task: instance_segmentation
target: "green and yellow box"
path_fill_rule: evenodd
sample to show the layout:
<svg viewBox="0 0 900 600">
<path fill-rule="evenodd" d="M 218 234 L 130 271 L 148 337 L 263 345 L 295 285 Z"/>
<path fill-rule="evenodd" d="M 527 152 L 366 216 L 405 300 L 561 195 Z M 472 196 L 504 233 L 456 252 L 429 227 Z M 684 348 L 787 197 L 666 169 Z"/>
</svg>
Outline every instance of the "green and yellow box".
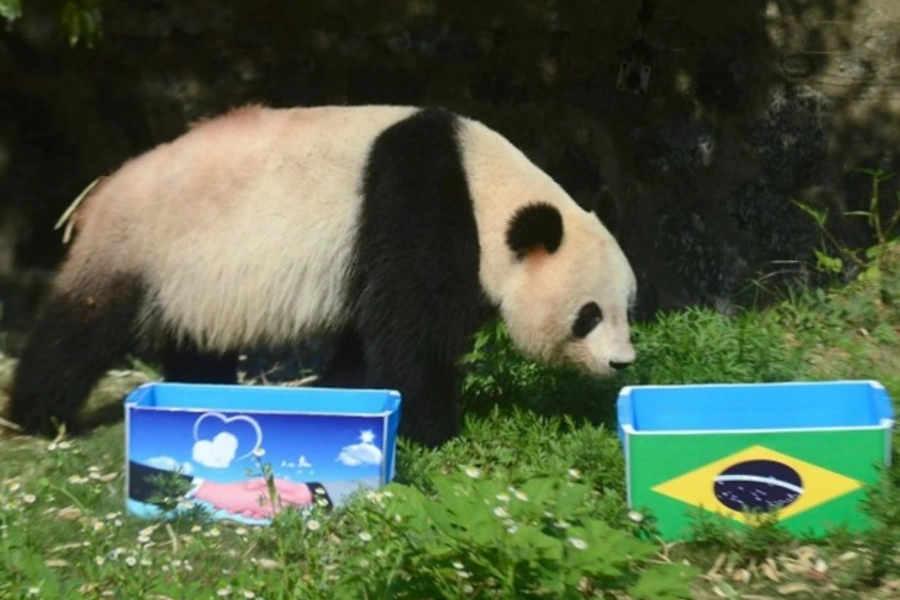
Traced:
<svg viewBox="0 0 900 600">
<path fill-rule="evenodd" d="M 869 522 L 860 505 L 868 485 L 876 483 L 883 467 L 890 463 L 894 413 L 892 402 L 883 385 L 874 381 L 809 382 L 654 386 L 631 386 L 623 388 L 618 399 L 618 429 L 626 460 L 628 506 L 637 511 L 648 510 L 655 516 L 660 534 L 666 540 L 684 539 L 698 510 L 725 516 L 721 521 L 740 527 L 749 522 L 749 513 L 771 513 L 784 528 L 801 535 L 819 536 L 838 526 L 850 531 L 864 530 Z"/>
</svg>

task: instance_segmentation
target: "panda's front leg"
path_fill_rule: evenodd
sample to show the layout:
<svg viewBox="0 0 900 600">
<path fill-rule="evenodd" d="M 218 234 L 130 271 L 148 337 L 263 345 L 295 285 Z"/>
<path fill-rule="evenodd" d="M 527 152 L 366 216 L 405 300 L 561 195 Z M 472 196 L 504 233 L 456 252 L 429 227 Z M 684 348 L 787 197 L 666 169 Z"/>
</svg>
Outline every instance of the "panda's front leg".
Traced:
<svg viewBox="0 0 900 600">
<path fill-rule="evenodd" d="M 428 448 L 438 447 L 460 434 L 461 418 L 457 395 L 459 379 L 454 369 L 433 357 L 404 355 L 394 350 L 401 346 L 392 346 L 376 339 L 370 347 L 366 383 L 366 387 L 396 389 L 402 394 L 401 417 L 398 434 L 407 439 Z"/>
<path fill-rule="evenodd" d="M 399 435 L 428 448 L 438 447 L 458 435 L 461 428 L 461 416 L 457 398 L 460 381 L 456 358 L 465 348 L 456 348 L 463 336 L 448 335 L 446 330 L 442 330 L 439 322 L 422 319 L 413 324 L 409 322 L 415 313 L 397 314 L 394 310 L 385 315 L 364 310 L 360 330 L 360 339 L 365 360 L 365 387 L 395 389 L 402 395 Z"/>
</svg>

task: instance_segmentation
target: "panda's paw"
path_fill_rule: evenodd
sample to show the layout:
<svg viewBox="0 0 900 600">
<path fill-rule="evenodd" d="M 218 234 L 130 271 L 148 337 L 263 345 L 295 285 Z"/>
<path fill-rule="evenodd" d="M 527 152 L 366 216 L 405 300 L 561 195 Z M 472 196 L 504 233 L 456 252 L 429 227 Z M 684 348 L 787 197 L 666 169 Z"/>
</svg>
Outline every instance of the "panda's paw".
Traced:
<svg viewBox="0 0 900 600">
<path fill-rule="evenodd" d="M 13 398 L 6 412 L 5 419 L 20 433 L 53 439 L 65 433 L 72 433 L 77 429 L 73 419 L 54 415 L 42 408 L 40 403 L 35 403 Z"/>
</svg>

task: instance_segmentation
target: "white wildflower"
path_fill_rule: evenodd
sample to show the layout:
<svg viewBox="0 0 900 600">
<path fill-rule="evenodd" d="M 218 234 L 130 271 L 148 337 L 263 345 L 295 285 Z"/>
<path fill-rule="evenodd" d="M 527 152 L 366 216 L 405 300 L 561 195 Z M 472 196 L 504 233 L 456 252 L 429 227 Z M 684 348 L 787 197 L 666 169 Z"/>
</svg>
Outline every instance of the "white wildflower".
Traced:
<svg viewBox="0 0 900 600">
<path fill-rule="evenodd" d="M 465 469 L 465 473 L 471 478 L 476 479 L 481 476 L 481 471 L 476 467 L 471 466 L 467 466 Z"/>
<path fill-rule="evenodd" d="M 371 534 L 367 532 L 361 532 L 359 535 L 360 540 L 364 542 L 368 542 L 372 540 L 373 539 Z"/>
<path fill-rule="evenodd" d="M 307 522 L 307 528 L 312 531 L 318 531 L 320 528 L 320 524 L 317 520 L 313 519 L 312 519 Z"/>
<path fill-rule="evenodd" d="M 522 492 L 511 486 L 508 488 L 518 500 L 523 501 L 527 501 L 528 497 L 526 493 Z"/>
<path fill-rule="evenodd" d="M 568 540 L 574 548 L 579 550 L 583 550 L 587 548 L 587 543 L 583 540 L 579 538 L 573 537 L 569 537 Z"/>
</svg>

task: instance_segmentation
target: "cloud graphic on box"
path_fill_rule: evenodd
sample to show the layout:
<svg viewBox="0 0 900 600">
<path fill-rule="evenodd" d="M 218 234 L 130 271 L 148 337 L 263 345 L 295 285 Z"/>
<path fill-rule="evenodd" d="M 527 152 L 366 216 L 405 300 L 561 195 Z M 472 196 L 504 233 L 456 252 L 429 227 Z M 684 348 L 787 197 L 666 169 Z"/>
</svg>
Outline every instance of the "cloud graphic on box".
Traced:
<svg viewBox="0 0 900 600">
<path fill-rule="evenodd" d="M 373 465 L 377 465 L 381 463 L 382 459 L 382 453 L 379 447 L 373 445 L 374 437 L 371 431 L 362 431 L 360 437 L 360 443 L 343 447 L 336 460 L 347 466 L 354 467 L 362 464 Z"/>
<path fill-rule="evenodd" d="M 211 440 L 199 440 L 194 443 L 192 455 L 194 460 L 203 465 L 212 468 L 228 468 L 234 459 L 239 444 L 237 439 L 233 434 L 226 432 L 220 432 Z"/>
<path fill-rule="evenodd" d="M 193 434 L 195 441 L 192 452 L 193 460 L 209 468 L 227 468 L 236 459 L 242 459 L 248 457 L 262 445 L 262 430 L 258 423 L 251 417 L 244 415 L 237 415 L 229 418 L 220 413 L 210 412 L 202 415 L 195 421 Z M 200 424 L 207 420 L 207 430 L 211 427 L 218 432 L 210 439 L 200 439 Z M 243 442 L 244 447 L 250 448 L 238 457 L 237 453 Z M 250 434 L 239 436 L 238 433 Z M 247 436 L 252 443 L 248 443 Z"/>
<path fill-rule="evenodd" d="M 307 459 L 305 455 L 301 455 L 298 459 L 297 463 L 292 462 L 287 460 L 282 460 L 280 467 L 295 468 L 299 469 L 310 468 L 313 466 Z"/>
</svg>

